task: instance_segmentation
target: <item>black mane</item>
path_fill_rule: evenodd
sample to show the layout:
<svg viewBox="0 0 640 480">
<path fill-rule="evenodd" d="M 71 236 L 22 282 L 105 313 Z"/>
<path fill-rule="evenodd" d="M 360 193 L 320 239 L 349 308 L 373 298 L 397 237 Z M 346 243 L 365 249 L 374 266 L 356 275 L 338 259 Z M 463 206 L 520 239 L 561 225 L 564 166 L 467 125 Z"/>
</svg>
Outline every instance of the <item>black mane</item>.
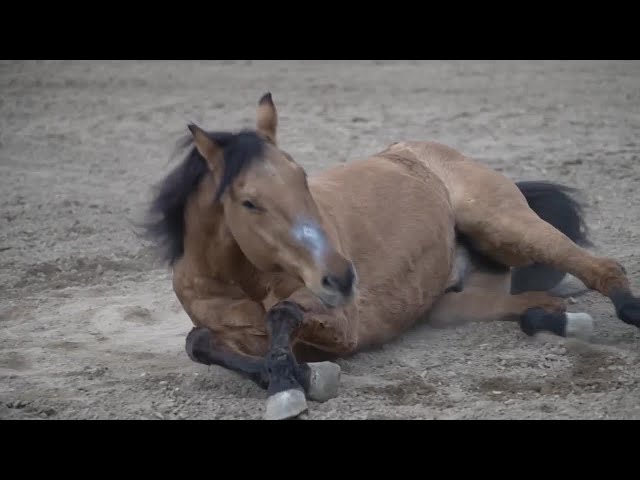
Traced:
<svg viewBox="0 0 640 480">
<path fill-rule="evenodd" d="M 187 135 L 178 142 L 178 153 L 186 148 L 191 147 L 181 163 L 171 171 L 157 187 L 157 192 L 148 211 L 149 219 L 144 227 L 146 231 L 146 237 L 156 242 L 163 251 L 163 257 L 171 265 L 182 256 L 184 249 L 183 243 L 185 230 L 184 212 L 188 198 L 198 187 L 202 180 L 209 172 L 207 162 L 200 154 L 193 144 L 193 136 Z M 242 131 L 238 133 L 222 132 L 207 132 L 207 135 L 224 149 L 222 177 L 212 202 L 217 202 L 242 171 L 253 161 L 261 158 L 265 143 L 263 139 L 253 131 Z"/>
</svg>

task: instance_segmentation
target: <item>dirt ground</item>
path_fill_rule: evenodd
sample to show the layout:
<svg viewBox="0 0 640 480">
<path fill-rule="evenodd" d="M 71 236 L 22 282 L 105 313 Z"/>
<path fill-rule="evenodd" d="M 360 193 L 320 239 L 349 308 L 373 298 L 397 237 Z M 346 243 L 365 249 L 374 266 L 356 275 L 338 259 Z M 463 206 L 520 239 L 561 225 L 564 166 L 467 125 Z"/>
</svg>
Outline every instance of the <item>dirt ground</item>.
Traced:
<svg viewBox="0 0 640 480">
<path fill-rule="evenodd" d="M 375 152 L 397 140 L 429 139 L 448 144 L 518 180 L 549 179 L 581 189 L 596 251 L 620 259 L 640 294 L 640 192 L 640 99 L 638 62 L 386 62 L 358 61 L 250 62 L 5 62 L 0 70 L 0 419 L 261 419 L 266 393 L 230 371 L 191 363 L 184 351 L 185 336 L 192 326 L 173 295 L 168 268 L 157 261 L 151 248 L 134 234 L 132 224 L 142 218 L 152 187 L 171 167 L 169 153 L 190 120 L 212 129 L 235 129 L 253 124 L 256 100 L 269 89 L 280 111 L 280 143 L 311 172 Z M 576 299 L 570 310 L 590 312 L 597 324 L 591 344 L 546 336 L 526 337 L 514 323 L 495 322 L 442 330 L 422 324 L 391 344 L 340 362 L 343 372 L 339 397 L 322 404 L 310 402 L 309 419 L 601 419 L 640 419 L 640 331 L 616 319 L 611 302 L 591 292 Z"/>
</svg>

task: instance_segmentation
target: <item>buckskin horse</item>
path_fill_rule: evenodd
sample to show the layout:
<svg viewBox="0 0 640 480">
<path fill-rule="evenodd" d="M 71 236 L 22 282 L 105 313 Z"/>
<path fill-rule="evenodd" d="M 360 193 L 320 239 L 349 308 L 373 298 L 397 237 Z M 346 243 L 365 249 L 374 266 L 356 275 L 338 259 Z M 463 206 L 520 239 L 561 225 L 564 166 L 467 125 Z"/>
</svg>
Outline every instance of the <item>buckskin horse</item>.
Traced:
<svg viewBox="0 0 640 480">
<path fill-rule="evenodd" d="M 192 362 L 225 367 L 249 378 L 268 391 L 264 419 L 295 418 L 308 409 L 307 400 L 323 402 L 337 395 L 341 369 L 332 360 L 390 341 L 422 319 L 444 325 L 459 322 L 505 320 L 516 321 L 527 336 L 544 330 L 562 336 L 589 336 L 593 320 L 587 313 L 568 313 L 565 299 L 550 292 L 568 273 L 611 300 L 618 319 L 640 328 L 640 301 L 632 294 L 626 273 L 618 261 L 590 254 L 581 209 L 565 186 L 544 182 L 515 182 L 453 149 L 431 141 L 406 141 L 395 143 L 368 158 L 337 165 L 309 177 L 303 168 L 279 146 L 277 109 L 269 92 L 258 101 L 256 129 L 233 132 L 208 132 L 193 123 L 179 145 L 188 151 L 183 161 L 161 183 L 149 211 L 153 217 L 147 230 L 160 245 L 173 272 L 173 290 L 194 326 L 186 338 L 186 351 Z"/>
</svg>

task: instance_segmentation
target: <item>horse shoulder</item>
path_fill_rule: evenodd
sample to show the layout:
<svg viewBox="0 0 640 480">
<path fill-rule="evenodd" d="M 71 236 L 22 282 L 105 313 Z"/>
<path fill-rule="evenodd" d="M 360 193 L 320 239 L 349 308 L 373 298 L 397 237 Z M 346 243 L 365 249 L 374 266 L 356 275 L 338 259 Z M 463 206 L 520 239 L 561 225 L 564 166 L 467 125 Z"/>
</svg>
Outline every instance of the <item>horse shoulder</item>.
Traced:
<svg viewBox="0 0 640 480">
<path fill-rule="evenodd" d="M 194 263 L 189 261 L 188 257 L 184 256 L 177 260 L 173 268 L 173 276 L 172 283 L 174 291 L 182 303 L 188 303 L 193 300 L 205 298 L 220 297 L 237 298 L 240 289 L 238 285 L 214 275 L 210 272 L 204 271 L 200 268 L 195 268 Z"/>
</svg>

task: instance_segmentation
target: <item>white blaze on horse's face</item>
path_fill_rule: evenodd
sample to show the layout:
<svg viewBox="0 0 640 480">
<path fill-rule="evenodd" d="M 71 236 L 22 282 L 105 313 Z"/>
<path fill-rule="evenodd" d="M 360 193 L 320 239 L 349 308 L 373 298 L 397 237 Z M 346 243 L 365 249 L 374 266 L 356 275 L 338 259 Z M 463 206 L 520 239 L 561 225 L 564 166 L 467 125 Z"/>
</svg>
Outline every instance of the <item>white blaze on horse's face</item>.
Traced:
<svg viewBox="0 0 640 480">
<path fill-rule="evenodd" d="M 322 268 L 324 261 L 324 257 L 326 253 L 328 243 L 324 233 L 317 224 L 310 222 L 300 222 L 294 226 L 292 233 L 293 237 L 308 250 L 318 267 Z"/>
<path fill-rule="evenodd" d="M 304 248 L 313 262 L 313 267 L 302 273 L 308 288 L 328 307 L 337 307 L 348 303 L 353 297 L 357 282 L 357 275 L 353 264 L 342 256 L 334 249 L 322 228 L 316 223 L 312 221 L 302 221 L 295 224 L 292 230 L 292 235 L 296 242 Z"/>
</svg>

